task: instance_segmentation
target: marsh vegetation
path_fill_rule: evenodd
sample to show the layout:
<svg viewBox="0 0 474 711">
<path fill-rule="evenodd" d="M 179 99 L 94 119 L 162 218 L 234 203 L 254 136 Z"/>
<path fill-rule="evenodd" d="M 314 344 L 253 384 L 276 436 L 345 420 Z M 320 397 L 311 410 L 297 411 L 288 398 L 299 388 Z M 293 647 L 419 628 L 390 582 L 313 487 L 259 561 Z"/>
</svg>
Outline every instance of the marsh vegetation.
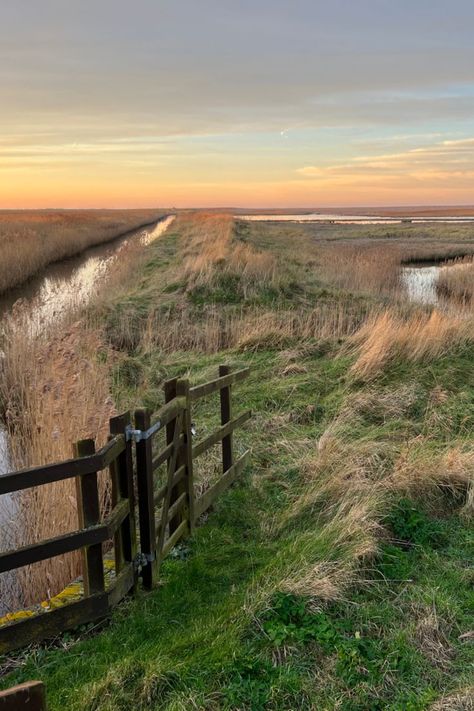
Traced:
<svg viewBox="0 0 474 711">
<path fill-rule="evenodd" d="M 25 359 L 24 329 L 6 333 L 3 396 L 13 448 L 34 463 L 63 456 L 58 444 L 90 434 L 100 439 L 109 414 L 142 404 L 156 411 L 162 400 L 162 384 L 167 378 L 186 373 L 196 382 L 206 381 L 218 362 L 252 366 L 251 379 L 238 391 L 238 404 L 255 412 L 245 436 L 252 449 L 252 465 L 245 478 L 217 506 L 204 527 L 163 566 L 163 587 L 125 606 L 100 635 L 74 634 L 46 651 L 24 655 L 9 682 L 39 675 L 48 684 L 51 708 L 105 711 L 121 709 L 340 709 L 344 711 L 468 708 L 474 695 L 469 671 L 472 664 L 472 575 L 467 564 L 472 553 L 474 385 L 472 363 L 474 313 L 464 277 L 451 277 L 450 298 L 438 307 L 409 300 L 400 275 L 405 263 L 474 255 L 474 231 L 470 225 L 348 226 L 245 223 L 219 213 L 182 213 L 160 238 L 116 261 L 104 290 L 98 290 L 93 302 L 27 345 L 31 356 Z M 199 433 L 212 426 L 212 412 L 204 408 L 195 415 Z M 213 478 L 212 467 L 195 472 L 203 490 Z M 83 402 L 84 379 L 92 383 L 93 403 Z"/>
<path fill-rule="evenodd" d="M 20 284 L 52 262 L 59 261 L 79 253 L 89 247 L 109 241 L 125 233 L 156 221 L 163 212 L 155 209 L 142 210 L 4 210 L 0 211 L 0 294 L 5 291 Z"/>
</svg>

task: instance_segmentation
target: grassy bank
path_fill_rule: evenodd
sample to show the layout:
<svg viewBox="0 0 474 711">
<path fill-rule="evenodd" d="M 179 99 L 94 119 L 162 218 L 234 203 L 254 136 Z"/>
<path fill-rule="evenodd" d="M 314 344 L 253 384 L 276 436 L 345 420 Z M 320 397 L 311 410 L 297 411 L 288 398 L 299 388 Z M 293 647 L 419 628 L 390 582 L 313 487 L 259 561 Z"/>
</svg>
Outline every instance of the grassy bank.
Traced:
<svg viewBox="0 0 474 711">
<path fill-rule="evenodd" d="M 48 648 L 36 648 L 4 664 L 12 671 L 2 684 L 38 677 L 48 684 L 50 708 L 103 711 L 126 709 L 341 709 L 345 711 L 471 709 L 473 652 L 472 495 L 474 396 L 472 318 L 467 314 L 455 319 L 404 303 L 398 292 L 378 288 L 379 281 L 344 286 L 330 268 L 325 246 L 306 227 L 235 224 L 220 215 L 182 215 L 159 241 L 153 243 L 84 321 L 98 329 L 113 355 L 111 394 L 118 410 L 141 403 L 155 410 L 162 401 L 161 383 L 168 377 L 186 374 L 195 382 L 207 380 L 221 362 L 252 367 L 251 379 L 235 391 L 236 411 L 250 407 L 255 414 L 241 438 L 252 447 L 252 464 L 242 480 L 218 503 L 205 525 L 162 566 L 162 587 L 121 606 L 102 630 L 78 630 Z M 212 410 L 205 407 L 194 414 L 198 434 L 211 426 Z M 197 471 L 198 486 L 206 487 L 210 471 Z"/>
<path fill-rule="evenodd" d="M 24 211 L 6 210 L 0 211 L 0 293 L 10 288 L 17 286 L 51 263 L 78 254 L 89 247 L 109 241 L 126 232 L 151 223 L 162 215 L 163 211 L 155 209 L 132 210 L 40 210 Z"/>
</svg>

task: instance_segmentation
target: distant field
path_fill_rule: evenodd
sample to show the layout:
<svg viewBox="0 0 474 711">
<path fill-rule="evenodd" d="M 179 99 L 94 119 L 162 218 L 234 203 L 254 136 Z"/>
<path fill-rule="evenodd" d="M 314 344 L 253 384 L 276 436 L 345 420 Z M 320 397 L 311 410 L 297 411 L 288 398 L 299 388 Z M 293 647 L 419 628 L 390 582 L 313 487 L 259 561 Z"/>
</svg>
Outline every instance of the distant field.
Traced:
<svg viewBox="0 0 474 711">
<path fill-rule="evenodd" d="M 25 281 L 48 264 L 77 254 L 91 246 L 112 240 L 119 235 L 152 222 L 164 213 L 157 209 L 142 209 L 140 210 L 36 210 L 32 211 L 14 210 L 0 211 L 0 293 Z"/>
</svg>

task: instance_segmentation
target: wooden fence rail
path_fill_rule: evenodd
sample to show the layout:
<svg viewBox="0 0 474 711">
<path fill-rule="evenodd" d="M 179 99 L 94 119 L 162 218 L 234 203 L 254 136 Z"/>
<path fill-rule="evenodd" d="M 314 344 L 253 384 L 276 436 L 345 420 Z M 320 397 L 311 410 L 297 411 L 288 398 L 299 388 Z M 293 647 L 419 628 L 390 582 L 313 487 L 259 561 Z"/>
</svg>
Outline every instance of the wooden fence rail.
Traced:
<svg viewBox="0 0 474 711">
<path fill-rule="evenodd" d="M 78 530 L 0 554 L 0 574 L 79 549 L 82 553 L 83 595 L 81 599 L 61 607 L 0 626 L 0 653 L 53 637 L 68 629 L 104 617 L 121 600 L 137 587 L 139 572 L 145 589 L 157 584 L 160 564 L 183 537 L 191 534 L 198 519 L 241 473 L 250 456 L 248 451 L 234 460 L 233 432 L 250 418 L 251 412 L 244 412 L 234 418 L 232 412 L 232 387 L 249 375 L 249 368 L 230 373 L 228 366 L 220 366 L 218 379 L 191 388 L 188 380 L 171 380 L 164 384 L 165 404 L 154 416 L 147 409 L 134 412 L 133 427 L 130 412 L 110 420 L 110 437 L 108 443 L 96 452 L 93 440 L 82 440 L 74 446 L 75 457 L 64 462 L 10 473 L 0 477 L 0 494 L 9 494 L 67 479 L 75 479 L 78 511 Z M 217 393 L 220 398 L 220 427 L 199 442 L 193 444 L 193 406 L 198 400 Z M 193 470 L 194 461 L 220 442 L 222 449 L 222 476 L 199 497 L 195 493 Z M 100 513 L 98 475 L 108 469 L 111 491 L 111 506 L 106 515 Z M 107 547 L 114 552 L 116 574 L 108 585 L 104 576 L 104 553 Z M 163 445 L 157 442 L 164 437 Z"/>
<path fill-rule="evenodd" d="M 0 711 L 33 711 L 47 711 L 46 703 L 45 688 L 42 682 L 32 681 L 17 686 L 5 691 L 0 691 Z"/>
</svg>

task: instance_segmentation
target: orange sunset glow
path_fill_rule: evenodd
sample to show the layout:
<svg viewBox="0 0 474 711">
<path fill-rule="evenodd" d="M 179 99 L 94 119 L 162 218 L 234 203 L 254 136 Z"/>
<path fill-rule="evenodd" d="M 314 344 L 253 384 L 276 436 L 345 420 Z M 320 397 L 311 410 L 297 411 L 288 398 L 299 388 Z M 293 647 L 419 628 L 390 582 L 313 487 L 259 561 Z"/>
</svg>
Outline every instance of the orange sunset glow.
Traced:
<svg viewBox="0 0 474 711">
<path fill-rule="evenodd" d="M 2 8 L 0 30 L 2 112 L 0 118 L 0 207 L 136 207 L 157 204 L 177 206 L 245 206 L 470 204 L 474 173 L 474 88 L 472 44 L 467 28 L 446 17 L 442 6 L 430 5 L 429 17 L 401 2 L 373 13 L 369 2 L 346 6 L 343 24 L 338 10 L 325 3 L 263 2 L 246 8 L 226 3 L 185 3 L 187 22 L 183 25 L 180 5 L 143 2 L 139 13 L 125 1 L 65 5 L 49 0 L 40 4 L 30 3 L 26 16 L 20 4 Z M 94 8 L 94 23 L 87 11 Z"/>
</svg>

